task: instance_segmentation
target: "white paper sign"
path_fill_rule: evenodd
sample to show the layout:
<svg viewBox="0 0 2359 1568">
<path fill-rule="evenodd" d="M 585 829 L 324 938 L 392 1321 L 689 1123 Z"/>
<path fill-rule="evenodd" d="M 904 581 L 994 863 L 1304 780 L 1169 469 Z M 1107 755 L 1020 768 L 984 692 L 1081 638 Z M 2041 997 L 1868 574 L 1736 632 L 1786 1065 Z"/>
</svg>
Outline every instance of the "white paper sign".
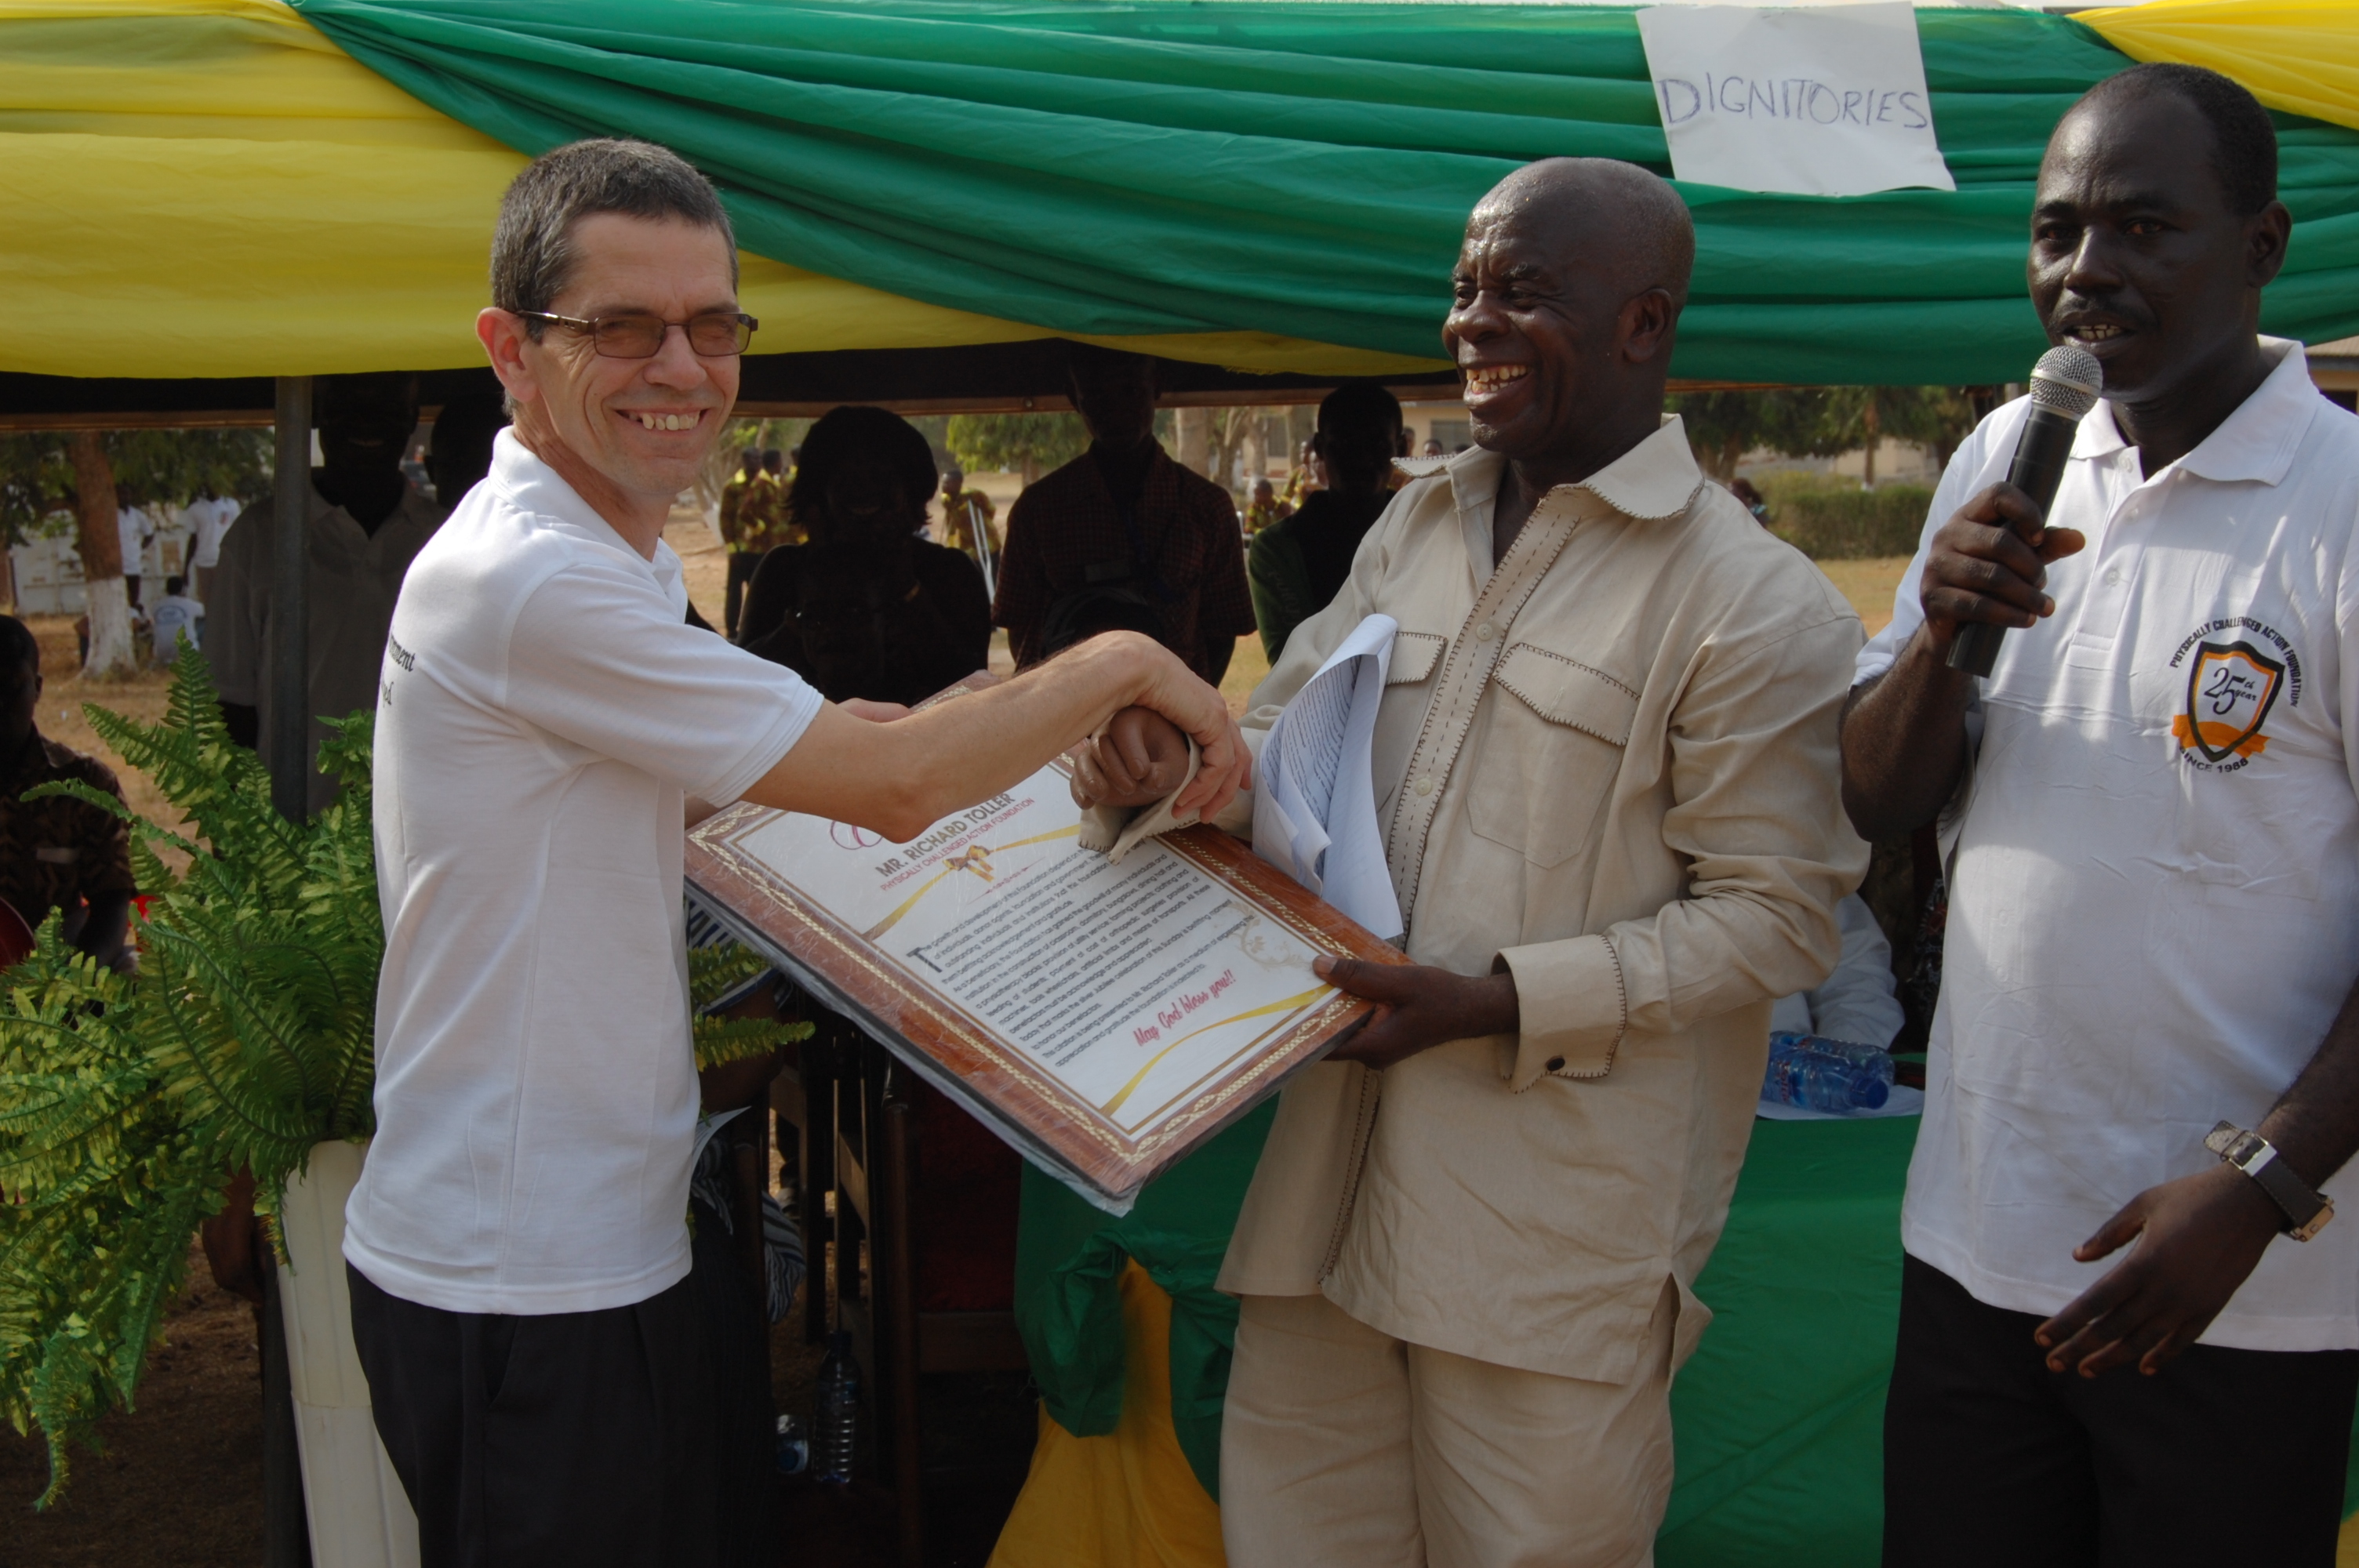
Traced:
<svg viewBox="0 0 2359 1568">
<path fill-rule="evenodd" d="M 1841 196 L 1913 187 L 1954 190 L 1933 125 L 1912 5 L 1900 3 L 1768 11 L 1739 6 L 1663 6 L 1640 10 L 1637 18 L 1677 178 L 1752 191 Z"/>
</svg>

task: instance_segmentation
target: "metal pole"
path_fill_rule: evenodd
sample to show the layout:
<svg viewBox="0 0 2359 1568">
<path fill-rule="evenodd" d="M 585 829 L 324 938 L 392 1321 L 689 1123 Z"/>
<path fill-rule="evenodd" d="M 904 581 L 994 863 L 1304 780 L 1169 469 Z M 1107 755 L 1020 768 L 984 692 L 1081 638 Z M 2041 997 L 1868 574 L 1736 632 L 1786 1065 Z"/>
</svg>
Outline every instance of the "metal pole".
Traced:
<svg viewBox="0 0 2359 1568">
<path fill-rule="evenodd" d="M 310 706 L 308 686 L 308 535 L 311 427 L 311 380 L 307 377 L 278 377 L 277 383 L 274 540 L 269 604 L 269 731 L 265 739 L 270 764 L 273 804 L 285 817 L 299 822 L 308 816 L 309 750 Z"/>
<path fill-rule="evenodd" d="M 269 731 L 263 739 L 270 760 L 273 805 L 284 816 L 300 823 L 308 815 L 309 735 L 307 561 L 311 428 L 311 383 L 309 377 L 281 377 L 277 380 L 274 523 L 268 653 Z M 310 1558 L 307 1514 L 275 1257 L 266 1247 L 261 1253 L 265 1296 L 261 1337 L 263 1341 L 265 1568 L 309 1568 Z"/>
<path fill-rule="evenodd" d="M 972 537 L 975 543 L 978 562 L 984 580 L 987 598 L 995 600 L 995 568 L 988 522 L 976 503 L 971 499 L 965 502 Z"/>
</svg>

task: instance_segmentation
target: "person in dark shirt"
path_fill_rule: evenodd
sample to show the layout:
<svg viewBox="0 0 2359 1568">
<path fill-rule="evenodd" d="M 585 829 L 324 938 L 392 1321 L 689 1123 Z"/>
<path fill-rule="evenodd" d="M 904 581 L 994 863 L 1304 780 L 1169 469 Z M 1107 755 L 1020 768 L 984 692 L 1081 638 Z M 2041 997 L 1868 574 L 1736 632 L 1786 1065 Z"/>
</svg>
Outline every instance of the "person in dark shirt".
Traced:
<svg viewBox="0 0 2359 1568">
<path fill-rule="evenodd" d="M 1235 510 L 1228 492 L 1169 459 L 1155 438 L 1156 366 L 1147 357 L 1073 343 L 1069 370 L 1071 400 L 1093 438 L 1089 451 L 1029 486 L 1011 507 L 994 620 L 1009 632 L 1011 652 L 1019 669 L 1038 662 L 1082 622 L 1108 623 L 1110 601 L 1120 600 L 1126 612 L 1113 619 L 1147 631 L 1210 684 L 1219 685 L 1238 637 L 1255 629 Z"/>
<path fill-rule="evenodd" d="M 474 392 L 461 394 L 441 407 L 433 422 L 426 467 L 433 487 L 435 503 L 447 515 L 490 470 L 497 433 L 510 423 L 504 396 L 498 393 Z"/>
<path fill-rule="evenodd" d="M 1326 488 L 1310 492 L 1293 514 L 1254 535 L 1247 561 L 1254 612 L 1268 659 L 1275 665 L 1294 627 L 1329 604 L 1344 583 L 1359 544 L 1394 496 L 1387 484 L 1402 430 L 1401 411 L 1394 395 L 1375 383 L 1348 383 L 1329 395 L 1321 404 L 1312 449 L 1328 479 Z"/>
<path fill-rule="evenodd" d="M 742 646 L 802 675 L 832 702 L 853 697 L 913 705 L 987 665 L 991 612 L 979 568 L 963 553 L 919 537 L 935 484 L 934 460 L 925 438 L 899 416 L 874 407 L 844 406 L 832 410 L 810 428 L 787 507 L 788 523 L 808 532 L 809 544 L 779 546 L 766 553 L 753 578 L 738 630 Z"/>
<path fill-rule="evenodd" d="M 85 802 L 60 795 L 25 801 L 22 794 L 36 784 L 73 780 L 121 799 L 122 791 L 112 771 L 97 760 L 42 737 L 34 722 L 43 687 L 38 642 L 20 620 L 0 615 L 0 894 L 30 927 L 38 928 L 51 910 L 63 910 L 60 933 L 72 946 L 115 968 L 127 969 L 132 962 L 125 942 L 128 912 L 136 886 L 129 863 L 127 829 L 121 820 Z"/>
</svg>

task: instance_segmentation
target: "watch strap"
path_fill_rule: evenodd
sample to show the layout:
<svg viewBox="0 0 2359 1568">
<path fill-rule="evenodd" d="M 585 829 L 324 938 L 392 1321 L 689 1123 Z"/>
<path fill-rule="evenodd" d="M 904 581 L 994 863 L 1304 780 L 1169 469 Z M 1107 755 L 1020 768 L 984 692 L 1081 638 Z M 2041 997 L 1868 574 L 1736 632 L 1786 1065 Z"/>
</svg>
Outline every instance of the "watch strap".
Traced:
<svg viewBox="0 0 2359 1568">
<path fill-rule="evenodd" d="M 2204 1140 L 2206 1147 L 2256 1183 L 2285 1217 L 2281 1229 L 2297 1240 L 2307 1241 L 2333 1217 L 2332 1203 L 2301 1179 L 2278 1155 L 2277 1148 L 2262 1136 L 2222 1120 Z"/>
</svg>

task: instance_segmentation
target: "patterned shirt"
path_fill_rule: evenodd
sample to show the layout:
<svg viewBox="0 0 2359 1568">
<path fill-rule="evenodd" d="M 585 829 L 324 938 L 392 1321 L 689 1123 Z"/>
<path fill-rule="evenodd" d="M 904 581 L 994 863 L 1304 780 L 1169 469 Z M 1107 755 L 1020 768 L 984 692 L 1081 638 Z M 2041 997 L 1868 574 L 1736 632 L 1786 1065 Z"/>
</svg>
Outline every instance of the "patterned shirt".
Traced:
<svg viewBox="0 0 2359 1568">
<path fill-rule="evenodd" d="M 42 737 L 36 730 L 17 757 L 5 766 L 5 782 L 0 782 L 0 895 L 36 928 L 52 908 L 72 909 L 92 897 L 135 892 L 125 825 L 95 806 L 69 797 L 54 796 L 26 802 L 19 797 L 27 788 L 51 781 L 76 780 L 121 799 L 123 793 L 112 770 L 95 759 Z"/>
<path fill-rule="evenodd" d="M 719 530 L 725 544 L 734 551 L 747 547 L 742 543 L 743 526 L 742 512 L 744 501 L 748 492 L 760 482 L 758 479 L 749 480 L 741 474 L 725 482 L 721 494 L 718 516 Z"/>
<path fill-rule="evenodd" d="M 1056 600 L 1127 565 L 1144 565 L 1158 592 L 1162 643 L 1200 676 L 1214 680 L 1236 638 L 1256 630 L 1234 505 L 1226 491 L 1178 464 L 1158 448 L 1150 462 L 1136 508 L 1135 536 L 1106 487 L 1094 457 L 1087 452 L 1028 487 L 1011 507 L 993 619 L 1009 632 L 1012 654 L 1020 668 L 1044 656 L 1042 633 Z"/>
<path fill-rule="evenodd" d="M 955 495 L 940 495 L 944 517 L 942 544 L 973 554 L 975 546 L 970 524 L 969 503 L 980 511 L 995 549 L 1001 547 L 1001 532 L 995 524 L 995 505 L 988 495 L 978 490 L 962 490 Z"/>
</svg>

